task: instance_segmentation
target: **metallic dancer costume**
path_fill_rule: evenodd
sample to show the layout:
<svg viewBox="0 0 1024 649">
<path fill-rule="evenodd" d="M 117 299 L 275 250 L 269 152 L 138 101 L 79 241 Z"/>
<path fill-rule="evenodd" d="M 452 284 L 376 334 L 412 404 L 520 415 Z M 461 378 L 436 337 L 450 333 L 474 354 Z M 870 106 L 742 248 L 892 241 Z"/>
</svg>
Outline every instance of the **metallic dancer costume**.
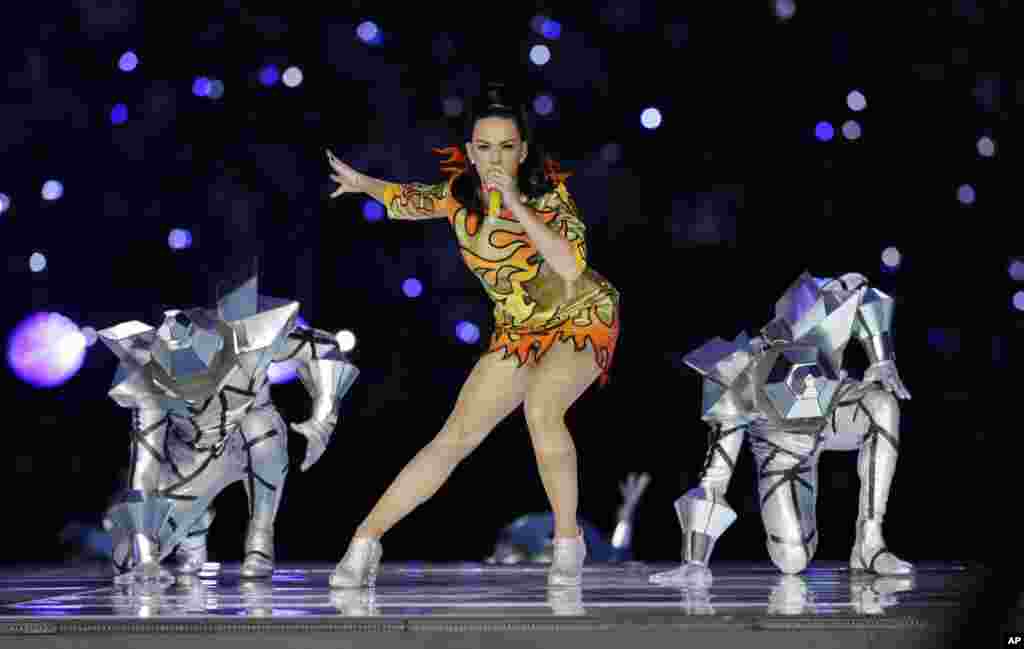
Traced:
<svg viewBox="0 0 1024 649">
<path fill-rule="evenodd" d="M 858 469 L 860 491 L 856 538 L 850 558 L 850 568 L 880 574 L 907 574 L 913 567 L 887 550 L 881 528 L 899 449 L 899 399 L 910 399 L 896 369 L 891 327 L 894 301 L 855 273 L 835 279 L 817 279 L 804 272 L 776 304 L 776 316 L 753 341 L 742 334 L 733 342 L 715 338 L 687 356 L 683 361 L 704 376 L 702 418 L 711 426 L 709 448 L 700 483 L 674 503 L 683 532 L 682 568 L 650 577 L 655 583 L 707 579 L 707 565 L 718 537 L 736 520 L 736 513 L 726 504 L 725 495 L 744 437 L 748 438 L 756 460 L 761 511 L 771 560 L 783 573 L 794 574 L 805 570 L 817 547 L 816 515 L 818 458 L 823 450 L 859 450 Z M 861 342 L 871 362 L 862 382 L 852 379 L 842 369 L 845 346 L 854 338 Z"/>
<path fill-rule="evenodd" d="M 485 560 L 490 564 L 512 565 L 525 562 L 551 564 L 553 557 L 553 538 L 555 530 L 554 515 L 549 512 L 544 514 L 529 514 L 520 517 L 501 530 L 492 555 Z M 610 540 L 597 527 L 586 521 L 579 522 L 587 548 L 589 558 L 593 561 L 609 563 L 627 562 L 632 560 L 632 535 L 636 507 L 650 480 L 649 474 L 629 474 L 620 487 L 623 500 L 617 514 L 617 524 Z"/>
<path fill-rule="evenodd" d="M 450 156 L 442 164 L 442 172 L 450 176 L 447 181 L 431 185 L 420 183 L 389 183 L 384 201 L 390 219 L 416 219 L 400 214 L 396 208 L 411 206 L 424 215 L 445 212 L 454 231 L 467 267 L 478 278 L 494 304 L 495 328 L 488 351 L 503 351 L 505 359 L 515 354 L 521 366 L 529 361 L 532 352 L 538 361 L 555 342 L 572 340 L 577 351 L 583 351 L 589 339 L 602 374 L 601 385 L 606 384 L 619 332 L 619 293 L 611 284 L 587 264 L 584 222 L 564 183 L 567 176 L 550 159 L 546 165 L 546 176 L 555 186 L 555 190 L 525 203 L 536 211 L 546 225 L 574 244 L 577 268 L 583 272 L 576 281 L 566 282 L 544 260 L 510 210 L 506 209 L 496 218 L 469 212 L 452 196 L 451 183 L 464 171 L 466 160 L 457 146 L 434 151 Z"/>
<path fill-rule="evenodd" d="M 206 559 L 206 535 L 213 516 L 210 503 L 227 485 L 243 480 L 249 500 L 249 517 L 241 576 L 264 577 L 272 574 L 274 562 L 273 528 L 288 469 L 287 427 L 270 399 L 267 371 L 272 362 L 299 360 L 299 376 L 314 401 L 310 420 L 290 426 L 309 440 L 302 471 L 313 465 L 326 449 L 338 419 L 340 402 L 358 376 L 358 370 L 341 351 L 335 337 L 323 331 L 297 326 L 299 303 L 258 295 L 255 276 L 219 300 L 216 310 L 198 308 L 169 312 L 158 330 L 138 321 L 125 322 L 100 332 L 99 337 L 121 360 L 110 395 L 119 405 L 132 410 L 131 466 L 128 490 L 119 496 L 106 514 L 114 541 L 113 558 L 117 582 L 158 579 L 169 576 L 158 564 L 176 548 L 180 573 L 198 573 Z"/>
</svg>

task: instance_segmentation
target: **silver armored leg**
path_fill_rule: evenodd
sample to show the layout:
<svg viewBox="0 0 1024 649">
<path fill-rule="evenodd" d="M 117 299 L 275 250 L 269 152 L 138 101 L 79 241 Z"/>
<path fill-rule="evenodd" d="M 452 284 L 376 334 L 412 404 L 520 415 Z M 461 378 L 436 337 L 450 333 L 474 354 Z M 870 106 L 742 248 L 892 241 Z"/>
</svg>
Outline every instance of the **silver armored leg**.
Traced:
<svg viewBox="0 0 1024 649">
<path fill-rule="evenodd" d="M 761 512 L 767 538 L 767 548 L 772 561 L 781 572 L 788 574 L 802 573 L 813 557 L 818 543 L 816 524 L 817 479 L 817 462 L 821 449 L 817 442 L 817 433 L 782 432 L 766 437 L 751 435 L 751 447 L 757 462 Z"/>
<path fill-rule="evenodd" d="M 207 509 L 191 527 L 184 538 L 178 546 L 175 555 L 177 565 L 176 570 L 179 574 L 191 575 L 199 572 L 207 560 L 207 536 L 214 517 L 214 509 Z"/>
<path fill-rule="evenodd" d="M 717 426 L 712 429 L 709 446 L 699 486 L 688 491 L 674 503 L 682 534 L 682 566 L 677 569 L 652 575 L 649 581 L 662 584 L 682 584 L 709 587 L 712 578 L 708 565 L 718 538 L 733 524 L 737 517 L 735 511 L 726 503 L 725 496 L 746 431 L 746 426 L 723 427 Z"/>
<path fill-rule="evenodd" d="M 245 543 L 245 553 L 240 575 L 245 578 L 259 578 L 271 576 L 274 566 L 274 524 L 282 495 L 288 466 L 287 439 L 287 430 L 284 422 L 276 410 L 268 406 L 249 412 L 241 423 L 242 447 L 245 477 L 244 482 L 250 506 L 250 514 Z"/>
<path fill-rule="evenodd" d="M 830 421 L 829 449 L 859 448 L 857 465 L 860 487 L 856 537 L 850 560 L 851 569 L 886 575 L 902 575 L 913 572 L 913 566 L 888 551 L 882 532 L 882 524 L 898 457 L 899 441 L 899 403 L 889 392 L 878 388 L 869 388 L 855 401 L 842 403 Z"/>
<path fill-rule="evenodd" d="M 114 583 L 133 583 L 137 581 L 157 581 L 170 578 L 170 574 L 160 569 L 161 547 L 173 533 L 173 522 L 172 515 L 174 503 L 166 498 L 136 490 L 128 490 L 120 494 L 105 515 L 105 527 L 109 528 L 113 543 Z"/>
</svg>

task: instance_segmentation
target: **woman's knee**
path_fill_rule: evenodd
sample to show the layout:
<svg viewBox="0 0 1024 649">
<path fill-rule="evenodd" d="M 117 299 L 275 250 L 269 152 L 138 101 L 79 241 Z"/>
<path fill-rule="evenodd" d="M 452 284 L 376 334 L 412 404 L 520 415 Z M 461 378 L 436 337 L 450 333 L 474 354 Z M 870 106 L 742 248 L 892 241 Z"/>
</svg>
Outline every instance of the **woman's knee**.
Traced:
<svg viewBox="0 0 1024 649">
<path fill-rule="evenodd" d="M 434 451 L 457 462 L 459 462 L 469 455 L 482 441 L 483 434 L 473 433 L 460 422 L 453 411 L 453 415 L 442 429 L 427 446 Z"/>
<path fill-rule="evenodd" d="M 524 403 L 524 415 L 532 435 L 544 435 L 551 436 L 556 435 L 564 429 L 565 410 L 554 406 L 550 401 L 537 399 L 533 400 L 528 398 Z"/>
</svg>

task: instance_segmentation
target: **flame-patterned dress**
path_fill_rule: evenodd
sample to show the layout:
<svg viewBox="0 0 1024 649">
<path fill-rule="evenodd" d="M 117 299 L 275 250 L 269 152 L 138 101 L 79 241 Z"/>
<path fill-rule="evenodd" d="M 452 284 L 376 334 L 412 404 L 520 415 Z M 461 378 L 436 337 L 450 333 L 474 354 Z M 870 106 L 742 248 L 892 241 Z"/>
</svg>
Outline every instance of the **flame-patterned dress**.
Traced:
<svg viewBox="0 0 1024 649">
<path fill-rule="evenodd" d="M 520 366 L 532 361 L 537 362 L 555 343 L 572 341 L 577 351 L 585 351 L 588 341 L 602 372 L 601 385 L 606 384 L 620 329 L 618 290 L 587 264 L 586 229 L 576 205 L 565 185 L 566 174 L 550 161 L 545 165 L 546 175 L 555 185 L 555 190 L 524 203 L 549 227 L 573 244 L 579 277 L 572 281 L 565 280 L 547 263 L 514 215 L 506 208 L 497 218 L 471 212 L 453 197 L 451 187 L 453 181 L 465 168 L 465 158 L 456 146 L 435 151 L 450 157 L 442 163 L 442 170 L 449 178 L 437 184 L 411 183 L 388 183 L 383 200 L 390 219 L 408 219 L 398 209 L 413 207 L 416 214 L 429 215 L 445 214 L 454 231 L 466 266 L 480 281 L 494 304 L 494 329 L 488 352 L 504 352 L 504 359 L 516 355 Z"/>
</svg>

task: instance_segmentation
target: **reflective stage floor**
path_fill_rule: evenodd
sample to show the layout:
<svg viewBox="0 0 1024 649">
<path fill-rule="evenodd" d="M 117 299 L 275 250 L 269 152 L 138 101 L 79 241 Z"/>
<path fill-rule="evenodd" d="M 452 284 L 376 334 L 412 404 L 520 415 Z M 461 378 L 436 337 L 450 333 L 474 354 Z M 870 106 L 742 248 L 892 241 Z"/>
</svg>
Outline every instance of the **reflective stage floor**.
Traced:
<svg viewBox="0 0 1024 649">
<path fill-rule="evenodd" d="M 202 646 L 377 647 L 422 646 L 469 647 L 539 646 L 636 647 L 727 646 L 788 647 L 923 647 L 956 646 L 965 611 L 990 576 L 983 568 L 954 564 L 920 564 L 913 578 L 875 578 L 851 574 L 842 563 L 817 562 L 801 576 L 782 576 L 769 564 L 716 564 L 711 588 L 697 590 L 651 584 L 650 574 L 675 567 L 667 564 L 587 565 L 582 588 L 547 589 L 545 566 L 493 566 L 477 564 L 385 563 L 373 590 L 329 590 L 327 581 L 334 564 L 280 564 L 272 580 L 239 581 L 237 564 L 208 564 L 201 575 L 158 586 L 114 586 L 99 567 L 25 567 L 0 573 L 0 645 L 26 647 L 122 647 Z"/>
</svg>

